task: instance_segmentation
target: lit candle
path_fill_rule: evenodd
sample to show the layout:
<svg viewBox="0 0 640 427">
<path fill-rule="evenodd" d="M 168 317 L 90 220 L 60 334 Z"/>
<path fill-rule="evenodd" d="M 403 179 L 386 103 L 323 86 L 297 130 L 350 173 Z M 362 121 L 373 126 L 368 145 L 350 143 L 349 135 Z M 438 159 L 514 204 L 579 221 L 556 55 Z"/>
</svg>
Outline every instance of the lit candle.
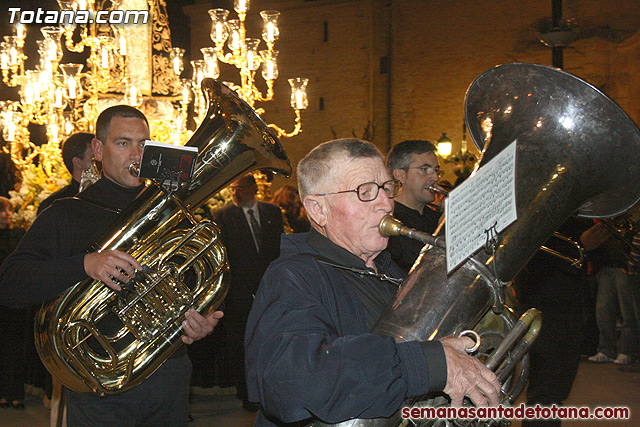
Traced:
<svg viewBox="0 0 640 427">
<path fill-rule="evenodd" d="M 47 55 L 49 60 L 52 61 L 56 61 L 57 59 L 57 46 L 55 41 L 51 40 L 50 40 L 47 47 Z"/>
<path fill-rule="evenodd" d="M 16 24 L 16 35 L 19 39 L 23 39 L 25 36 L 25 26 L 21 23 L 20 22 Z"/>
<path fill-rule="evenodd" d="M 11 121 L 10 121 L 7 126 L 7 132 L 5 138 L 7 142 L 13 142 L 15 139 L 15 124 Z"/>
<path fill-rule="evenodd" d="M 0 69 L 5 70 L 7 70 L 9 67 L 9 56 L 7 52 L 6 51 L 2 51 L 0 55 Z"/>
<path fill-rule="evenodd" d="M 268 22 L 267 25 L 267 35 L 268 41 L 273 41 L 274 39 L 275 30 L 275 26 L 272 22 Z"/>
<path fill-rule="evenodd" d="M 248 50 L 246 54 L 247 62 L 247 68 L 250 70 L 255 70 L 255 55 L 254 51 L 250 50 Z"/>
<path fill-rule="evenodd" d="M 119 47 L 120 53 L 122 56 L 126 56 L 127 54 L 127 49 L 126 38 L 123 36 L 125 35 L 121 33 L 119 37 Z"/>
<path fill-rule="evenodd" d="M 49 91 L 49 87 L 52 85 L 51 76 L 51 70 L 50 68 L 45 71 L 38 74 L 38 82 L 37 86 L 39 93 L 45 94 L 45 93 Z"/>
<path fill-rule="evenodd" d="M 109 69 L 109 53 L 107 49 L 105 48 L 104 47 L 101 51 L 101 60 L 102 68 L 107 69 Z"/>
<path fill-rule="evenodd" d="M 131 85 L 129 89 L 129 104 L 132 106 L 136 106 L 137 104 L 137 89 L 135 85 Z"/>
<path fill-rule="evenodd" d="M 182 70 L 182 65 L 180 57 L 176 56 L 174 59 L 173 63 L 174 73 L 179 76 L 181 74 Z"/>
<path fill-rule="evenodd" d="M 54 107 L 58 108 L 62 108 L 63 106 L 63 88 L 59 87 L 58 86 L 55 90 L 54 95 L 55 96 Z"/>
<path fill-rule="evenodd" d="M 76 82 L 75 80 L 71 75 L 68 79 L 68 84 L 69 98 L 72 99 L 76 99 L 77 94 L 76 91 Z"/>
<path fill-rule="evenodd" d="M 48 78 L 53 74 L 53 63 L 50 61 L 46 61 L 44 64 L 44 69 L 42 73 L 41 74 L 41 79 L 48 82 Z"/>
<path fill-rule="evenodd" d="M 224 40 L 224 27 L 223 23 L 219 22 L 217 22 L 215 27 L 216 41 L 219 42 L 223 42 Z"/>
<path fill-rule="evenodd" d="M 9 57 L 10 65 L 14 66 L 18 64 L 18 54 L 17 50 L 15 46 L 11 46 L 10 50 L 9 51 Z"/>
<path fill-rule="evenodd" d="M 297 90 L 296 93 L 296 109 L 304 109 L 304 99 L 303 92 L 299 90 Z"/>
<path fill-rule="evenodd" d="M 247 8 L 246 0 L 238 0 L 237 3 L 237 9 L 235 9 L 239 12 L 246 12 Z"/>
<path fill-rule="evenodd" d="M 188 87 L 185 86 L 182 91 L 182 97 L 183 95 L 182 103 L 186 105 L 187 103 L 188 105 L 190 96 Z"/>
<path fill-rule="evenodd" d="M 273 80 L 274 78 L 274 65 L 273 61 L 269 60 L 270 61 L 266 61 L 266 67 L 267 73 L 266 71 L 267 79 L 269 80 Z"/>
<path fill-rule="evenodd" d="M 70 134 L 74 131 L 74 127 L 73 123 L 69 120 L 65 119 L 64 126 L 64 130 L 65 134 Z"/>
<path fill-rule="evenodd" d="M 24 94 L 25 104 L 29 105 L 33 104 L 34 101 L 33 86 L 30 82 L 25 86 L 24 90 Z"/>
<path fill-rule="evenodd" d="M 230 41 L 229 46 L 231 50 L 235 51 L 240 49 L 240 36 L 239 31 L 235 30 L 231 33 L 230 37 Z"/>
<path fill-rule="evenodd" d="M 55 141 L 56 140 L 58 139 L 58 125 L 54 123 L 53 123 L 49 126 L 51 137 L 51 139 Z"/>
</svg>

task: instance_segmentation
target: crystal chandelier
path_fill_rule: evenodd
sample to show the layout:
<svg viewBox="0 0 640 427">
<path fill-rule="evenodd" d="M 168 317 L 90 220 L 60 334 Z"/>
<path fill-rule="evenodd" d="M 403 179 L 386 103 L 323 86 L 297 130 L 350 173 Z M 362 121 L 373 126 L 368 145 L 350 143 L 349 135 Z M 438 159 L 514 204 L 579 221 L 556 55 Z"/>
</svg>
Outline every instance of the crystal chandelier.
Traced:
<svg viewBox="0 0 640 427">
<path fill-rule="evenodd" d="M 5 36 L 0 46 L 0 67 L 4 84 L 18 89 L 18 100 L 0 101 L 0 126 L 4 143 L 3 150 L 9 153 L 18 170 L 22 171 L 37 158 L 46 174 L 50 175 L 54 167 L 61 162 L 60 143 L 73 133 L 80 131 L 94 132 L 95 121 L 100 112 L 110 104 L 123 103 L 138 107 L 142 106 L 143 96 L 158 92 L 169 97 L 169 101 L 179 104 L 180 84 L 165 58 L 165 63 L 153 56 L 154 65 L 139 66 L 139 57 L 151 57 L 151 26 L 163 26 L 157 22 L 157 16 L 164 17 L 164 25 L 168 29 L 164 0 L 98 0 L 94 2 L 83 0 L 58 0 L 60 11 L 55 11 L 61 26 L 47 26 L 40 29 L 42 39 L 37 41 L 39 61 L 33 70 L 25 70 L 26 56 L 23 51 L 27 34 L 25 26 L 19 22 L 15 24 L 13 36 Z M 153 135 L 159 140 L 180 140 L 187 112 L 180 106 L 162 118 L 159 135 Z M 93 18 L 102 11 L 133 17 L 120 24 L 107 23 L 103 20 Z M 46 143 L 38 144 L 32 140 L 28 126 L 32 123 L 46 128 Z M 69 52 L 89 54 L 85 63 L 62 63 L 65 49 Z M 74 18 L 82 14 L 92 17 L 84 24 L 74 24 Z M 162 91 L 152 86 L 152 78 L 165 82 Z M 152 24 L 149 13 L 155 18 Z M 137 22 L 146 16 L 147 20 Z"/>
<path fill-rule="evenodd" d="M 279 37 L 278 20 L 280 12 L 268 9 L 259 13 L 263 21 L 262 39 L 266 44 L 266 49 L 259 50 L 261 39 L 246 37 L 245 22 L 250 0 L 234 0 L 234 9 L 239 18 L 229 19 L 229 11 L 224 9 L 210 9 L 209 13 L 212 21 L 211 36 L 215 46 L 202 48 L 203 59 L 192 61 L 193 77 L 190 83 L 195 92 L 194 109 L 200 121 L 205 113 L 204 100 L 199 90 L 201 80 L 206 77 L 217 79 L 220 75 L 219 62 L 235 66 L 240 76 L 240 84 L 223 82 L 233 90 L 259 114 L 264 114 L 264 109 L 255 107 L 256 102 L 272 101 L 274 94 L 273 85 L 279 74 L 277 62 L 278 51 L 273 48 Z M 295 113 L 295 125 L 292 131 L 288 132 L 274 124 L 267 125 L 274 129 L 279 137 L 291 137 L 301 132 L 301 110 L 306 109 L 308 105 L 306 89 L 308 78 L 292 78 L 288 80 L 291 86 L 291 106 Z M 262 77 L 267 86 L 264 95 L 256 85 L 256 73 L 261 68 Z M 183 51 L 175 48 L 172 57 L 175 62 L 176 71 L 182 68 L 180 59 Z M 183 97 L 186 101 L 189 95 L 185 93 Z M 187 88 L 187 82 L 183 82 L 183 88 Z M 225 53 L 225 42 L 228 49 Z"/>
</svg>

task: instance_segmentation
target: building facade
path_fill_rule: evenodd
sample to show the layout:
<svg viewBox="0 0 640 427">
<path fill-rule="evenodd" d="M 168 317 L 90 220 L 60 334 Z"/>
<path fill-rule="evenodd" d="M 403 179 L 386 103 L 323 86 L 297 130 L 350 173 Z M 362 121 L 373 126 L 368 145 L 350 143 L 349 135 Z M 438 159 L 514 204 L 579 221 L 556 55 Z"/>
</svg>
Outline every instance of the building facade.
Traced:
<svg viewBox="0 0 640 427">
<path fill-rule="evenodd" d="M 313 146 L 328 139 L 355 136 L 370 139 L 385 153 L 391 145 L 405 139 L 427 139 L 436 141 L 444 131 L 453 141 L 454 152 L 459 150 L 463 132 L 465 92 L 477 76 L 496 65 L 511 62 L 527 62 L 552 65 L 552 49 L 539 42 L 533 23 L 546 16 L 551 16 L 551 1 L 503 0 L 484 2 L 472 0 L 252 0 L 247 19 L 248 37 L 259 37 L 261 21 L 258 11 L 268 9 L 280 10 L 280 38 L 277 44 L 280 74 L 275 86 L 276 100 L 263 104 L 265 120 L 286 128 L 293 127 L 293 115 L 289 106 L 289 86 L 286 79 L 297 76 L 308 77 L 309 108 L 303 112 L 303 133 L 282 140 L 294 166 Z M 637 124 L 640 120 L 640 41 L 640 10 L 634 0 L 603 2 L 596 0 L 564 0 L 562 16 L 575 18 L 579 27 L 574 42 L 562 49 L 564 69 L 591 83 L 617 102 Z M 190 18 L 192 59 L 200 59 L 199 48 L 214 45 L 209 37 L 210 21 L 207 9 L 221 7 L 233 10 L 232 1 L 199 1 L 183 9 Z M 221 80 L 234 79 L 233 73 L 226 74 L 223 63 Z M 446 164 L 447 177 L 451 177 L 452 164 Z M 276 177 L 275 187 L 286 182 Z"/>
</svg>

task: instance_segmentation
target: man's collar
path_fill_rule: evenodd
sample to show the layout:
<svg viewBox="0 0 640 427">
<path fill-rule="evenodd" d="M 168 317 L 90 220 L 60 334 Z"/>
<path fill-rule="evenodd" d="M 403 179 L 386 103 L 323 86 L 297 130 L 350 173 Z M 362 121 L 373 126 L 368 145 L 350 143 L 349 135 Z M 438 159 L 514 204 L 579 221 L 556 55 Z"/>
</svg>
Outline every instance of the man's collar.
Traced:
<svg viewBox="0 0 640 427">
<path fill-rule="evenodd" d="M 320 253 L 321 255 L 338 264 L 361 269 L 369 269 L 361 258 L 344 248 L 338 245 L 312 227 L 307 236 L 307 243 Z M 386 271 L 390 265 L 391 259 L 390 254 L 385 250 L 376 257 L 374 261 L 379 271 Z"/>
<path fill-rule="evenodd" d="M 258 200 L 254 199 L 252 204 L 247 206 L 241 206 L 242 210 L 246 215 L 247 211 L 251 209 L 252 211 L 257 213 L 258 212 L 258 208 L 257 201 Z"/>
<path fill-rule="evenodd" d="M 403 210 L 407 210 L 413 212 L 414 212 L 418 215 L 420 215 L 420 213 L 419 211 L 409 207 L 406 205 L 402 203 L 397 200 L 395 200 L 395 203 L 394 210 L 399 210 L 397 209 Z"/>
<path fill-rule="evenodd" d="M 396 204 L 400 204 L 407 208 L 417 212 L 419 214 L 421 214 L 421 211 L 412 207 L 410 207 L 408 203 L 404 202 L 404 204 L 401 197 L 397 197 L 394 199 L 394 203 Z M 424 205 L 421 205 L 423 208 L 424 210 Z"/>
<path fill-rule="evenodd" d="M 145 186 L 144 180 L 139 186 L 135 187 L 127 187 L 120 184 L 113 180 L 108 177 L 103 173 L 101 179 L 103 180 L 110 185 L 114 187 L 119 189 L 124 192 L 135 193 L 139 193 Z"/>
</svg>

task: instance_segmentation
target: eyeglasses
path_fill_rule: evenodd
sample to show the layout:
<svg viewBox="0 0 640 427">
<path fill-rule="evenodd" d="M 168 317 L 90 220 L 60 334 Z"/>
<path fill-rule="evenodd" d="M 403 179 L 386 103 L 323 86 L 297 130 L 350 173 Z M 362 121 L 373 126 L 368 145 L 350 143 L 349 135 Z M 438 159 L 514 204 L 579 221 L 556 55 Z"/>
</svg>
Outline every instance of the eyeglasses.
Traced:
<svg viewBox="0 0 640 427">
<path fill-rule="evenodd" d="M 439 177 L 442 177 L 444 175 L 444 171 L 441 170 L 439 166 L 438 167 L 434 167 L 429 165 L 425 166 L 415 167 L 411 167 L 401 168 L 405 170 L 414 169 L 418 170 L 418 173 L 422 175 L 430 175 L 435 174 Z"/>
<path fill-rule="evenodd" d="M 388 198 L 396 198 L 400 193 L 402 185 L 400 181 L 394 179 L 385 182 L 382 184 L 378 184 L 374 182 L 369 182 L 358 185 L 355 189 L 328 193 L 314 194 L 317 196 L 322 196 L 345 193 L 355 192 L 361 202 L 367 202 L 375 200 L 377 197 L 381 188 L 383 189 Z"/>
</svg>

